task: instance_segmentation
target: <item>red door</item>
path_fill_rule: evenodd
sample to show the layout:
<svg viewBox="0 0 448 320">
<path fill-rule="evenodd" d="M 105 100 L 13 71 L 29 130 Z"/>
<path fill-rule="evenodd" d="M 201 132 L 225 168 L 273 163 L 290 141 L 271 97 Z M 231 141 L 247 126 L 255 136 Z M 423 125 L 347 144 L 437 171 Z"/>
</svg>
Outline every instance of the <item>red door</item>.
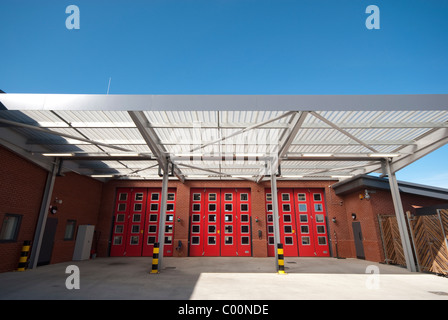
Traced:
<svg viewBox="0 0 448 320">
<path fill-rule="evenodd" d="M 294 205 L 294 200 L 293 196 L 294 194 L 292 189 L 279 189 L 278 194 L 279 214 L 280 238 L 283 245 L 284 251 L 284 256 L 298 256 L 298 250 L 296 228 L 296 217 Z"/>
<path fill-rule="evenodd" d="M 234 189 L 221 189 L 221 216 L 222 226 L 221 239 L 222 243 L 221 250 L 221 256 L 237 256 L 237 237 L 238 231 L 237 231 L 236 198 L 236 193 Z"/>
<path fill-rule="evenodd" d="M 315 256 L 314 241 L 314 230 L 312 220 L 311 209 L 310 194 L 309 189 L 294 189 L 295 208 L 297 220 L 299 256 L 308 257 Z"/>
<path fill-rule="evenodd" d="M 205 189 L 191 189 L 190 206 L 190 239 L 189 256 L 202 256 L 204 253 L 204 232 L 205 224 L 204 203 Z"/>
<path fill-rule="evenodd" d="M 321 257 L 326 257 L 330 256 L 329 249 L 328 240 L 328 236 L 326 220 L 326 209 L 324 199 L 324 193 L 322 189 L 310 189 L 311 216 L 313 227 L 314 240 L 313 238 L 314 245 L 315 255 Z"/>
<path fill-rule="evenodd" d="M 130 193 L 130 189 L 121 189 L 117 189 L 115 205 L 114 212 L 114 228 L 112 233 L 112 239 L 110 255 L 113 256 L 124 256 L 125 254 L 127 239 L 128 222 L 129 214 L 129 205 L 131 196 Z"/>
<path fill-rule="evenodd" d="M 237 189 L 236 192 L 236 218 L 237 226 L 236 224 L 237 232 L 237 256 L 252 256 L 251 239 L 251 212 L 250 189 Z"/>
<path fill-rule="evenodd" d="M 126 249 L 125 256 L 142 256 L 142 247 L 144 227 L 144 221 L 146 210 L 146 198 L 147 194 L 146 189 L 139 189 L 131 189 L 130 195 L 131 195 L 130 203 L 129 208 L 129 216 Z"/>
<path fill-rule="evenodd" d="M 221 232 L 220 197 L 220 189 L 206 189 L 204 192 L 204 204 L 203 208 L 204 216 L 203 214 L 204 226 L 204 237 L 203 244 L 204 242 L 203 256 L 220 256 L 221 252 L 220 248 L 221 244 Z"/>
</svg>

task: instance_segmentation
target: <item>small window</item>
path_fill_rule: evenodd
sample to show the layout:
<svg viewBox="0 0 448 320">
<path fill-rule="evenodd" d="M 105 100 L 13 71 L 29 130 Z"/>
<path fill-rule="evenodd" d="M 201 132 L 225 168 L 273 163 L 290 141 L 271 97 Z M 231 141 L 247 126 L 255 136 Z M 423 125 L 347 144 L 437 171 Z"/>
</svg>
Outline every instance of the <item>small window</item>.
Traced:
<svg viewBox="0 0 448 320">
<path fill-rule="evenodd" d="M 214 236 L 209 236 L 208 239 L 208 244 L 211 245 L 216 245 L 216 237 Z"/>
<path fill-rule="evenodd" d="M 200 215 L 198 214 L 193 214 L 192 217 L 192 222 L 200 222 Z"/>
<path fill-rule="evenodd" d="M 134 211 L 140 212 L 141 210 L 142 212 L 142 204 L 140 203 L 135 203 L 134 206 Z"/>
<path fill-rule="evenodd" d="M 136 234 L 138 234 L 140 231 L 140 225 L 132 225 L 131 232 L 131 233 Z"/>
<path fill-rule="evenodd" d="M 321 195 L 320 193 L 317 193 L 313 194 L 314 201 L 322 201 Z"/>
<path fill-rule="evenodd" d="M 167 214 L 166 217 L 166 221 L 169 222 L 173 222 L 174 218 L 174 215 L 170 214 Z"/>
<path fill-rule="evenodd" d="M 118 203 L 118 207 L 117 211 L 121 212 L 126 211 L 126 203 L 120 203 L 119 205 Z"/>
<path fill-rule="evenodd" d="M 171 212 L 174 211 L 174 204 L 172 203 L 168 203 L 167 205 L 167 209 L 166 210 Z"/>
<path fill-rule="evenodd" d="M 291 234 L 292 232 L 292 226 L 284 226 L 284 233 L 286 233 Z"/>
<path fill-rule="evenodd" d="M 282 193 L 282 200 L 285 201 L 290 201 L 290 194 L 288 193 Z"/>
<path fill-rule="evenodd" d="M 268 214 L 267 217 L 267 222 L 268 222 L 272 223 L 273 221 L 273 215 L 272 214 Z"/>
<path fill-rule="evenodd" d="M 193 193 L 193 201 L 200 201 L 201 199 L 201 194 L 199 193 Z"/>
<path fill-rule="evenodd" d="M 192 233 L 198 234 L 199 232 L 200 234 L 200 227 L 199 225 L 196 225 L 192 226 Z"/>
<path fill-rule="evenodd" d="M 167 196 L 167 201 L 174 201 L 175 199 L 175 193 L 168 193 Z"/>
<path fill-rule="evenodd" d="M 64 240 L 73 240 L 74 238 L 75 231 L 76 225 L 76 220 L 67 220 L 64 237 Z M 124 226 L 120 225 L 118 226 L 122 227 Z M 121 233 L 123 232 L 118 232 Z"/>
<path fill-rule="evenodd" d="M 250 243 L 250 238 L 248 236 L 245 236 L 241 237 L 241 244 L 244 245 L 249 245 Z"/>
<path fill-rule="evenodd" d="M 325 234 L 325 226 L 321 225 L 320 225 L 318 226 L 317 227 L 317 233 L 320 234 Z"/>
<path fill-rule="evenodd" d="M 292 218 L 290 214 L 287 214 L 283 215 L 283 221 L 286 222 L 291 222 L 292 220 Z"/>
<path fill-rule="evenodd" d="M 195 212 L 199 212 L 200 210 L 201 205 L 196 203 L 192 205 L 194 206 L 193 207 L 192 211 Z"/>
<path fill-rule="evenodd" d="M 225 222 L 232 222 L 233 220 L 233 216 L 230 214 L 226 214 L 224 217 Z"/>
<path fill-rule="evenodd" d="M 152 212 L 157 211 L 158 211 L 158 204 L 156 203 L 152 203 L 150 206 L 150 211 L 154 211 Z"/>
<path fill-rule="evenodd" d="M 120 193 L 119 196 L 119 201 L 127 201 L 127 195 L 129 194 L 125 193 Z"/>
<path fill-rule="evenodd" d="M 267 210 L 268 212 L 272 212 L 273 210 L 273 205 L 271 204 L 267 204 Z"/>
<path fill-rule="evenodd" d="M 266 201 L 272 201 L 272 194 L 271 193 L 267 193 L 266 196 Z"/>
<path fill-rule="evenodd" d="M 233 236 L 226 236 L 225 239 L 225 244 L 228 245 L 232 245 L 233 243 Z"/>
<path fill-rule="evenodd" d="M 298 201 L 306 201 L 306 194 L 304 193 L 298 193 Z"/>
<path fill-rule="evenodd" d="M 249 215 L 245 214 L 241 214 L 241 222 L 249 222 Z"/>
<path fill-rule="evenodd" d="M 232 201 L 233 198 L 233 194 L 231 193 L 225 193 L 225 201 Z"/>
<path fill-rule="evenodd" d="M 293 237 L 288 236 L 286 237 L 285 238 L 285 245 L 292 245 L 294 244 L 293 239 Z"/>
<path fill-rule="evenodd" d="M 310 237 L 308 236 L 304 236 L 300 239 L 302 239 L 302 245 L 310 245 Z"/>
<path fill-rule="evenodd" d="M 249 226 L 245 225 L 241 226 L 241 233 L 246 234 L 244 233 L 249 233 Z"/>
<path fill-rule="evenodd" d="M 194 245 L 199 245 L 200 243 L 200 237 L 198 236 L 192 236 L 191 239 L 191 244 Z"/>
<path fill-rule="evenodd" d="M 268 225 L 268 233 L 272 234 L 273 232 L 274 234 L 274 226 L 270 225 L 269 227 Z"/>
<path fill-rule="evenodd" d="M 121 245 L 122 243 L 122 241 L 123 237 L 121 236 L 114 236 L 113 245 Z"/>
<path fill-rule="evenodd" d="M 214 203 L 210 203 L 208 206 L 208 210 L 211 212 L 215 212 L 216 210 L 216 204 Z"/>
<path fill-rule="evenodd" d="M 125 220 L 125 215 L 123 214 L 117 214 L 116 218 L 116 222 L 124 222 Z"/>
<path fill-rule="evenodd" d="M 270 245 L 274 245 L 274 237 L 268 237 L 268 244 Z"/>
<path fill-rule="evenodd" d="M 208 228 L 208 233 L 214 234 L 215 232 L 216 234 L 216 226 L 214 225 L 209 225 Z"/>
<path fill-rule="evenodd" d="M 282 207 L 284 212 L 290 212 L 291 210 L 291 208 L 290 204 L 283 204 Z"/>
<path fill-rule="evenodd" d="M 300 218 L 300 222 L 303 223 L 307 223 L 308 221 L 308 215 L 304 214 L 300 214 L 299 216 Z"/>
<path fill-rule="evenodd" d="M 240 196 L 240 201 L 248 201 L 248 193 L 241 193 Z"/>
<path fill-rule="evenodd" d="M 248 210 L 248 204 L 241 204 L 241 207 L 240 205 L 241 212 L 247 212 Z"/>
<path fill-rule="evenodd" d="M 226 212 L 230 212 L 234 209 L 233 208 L 232 204 L 225 204 L 225 210 Z"/>
<path fill-rule="evenodd" d="M 172 244 L 172 236 L 165 236 L 165 244 L 169 245 Z"/>
<path fill-rule="evenodd" d="M 307 205 L 305 204 L 299 204 L 299 212 L 307 212 Z"/>
<path fill-rule="evenodd" d="M 173 231 L 173 225 L 166 225 L 165 228 L 165 233 L 172 233 Z"/>
<path fill-rule="evenodd" d="M 230 234 L 228 233 L 233 233 L 233 226 L 231 225 L 226 225 L 225 228 L 225 233 Z"/>
<path fill-rule="evenodd" d="M 135 196 L 135 201 L 142 201 L 143 199 L 143 193 L 136 193 Z"/>
<path fill-rule="evenodd" d="M 139 236 L 131 236 L 130 239 L 130 245 L 138 245 L 139 243 Z"/>
<path fill-rule="evenodd" d="M 147 244 L 149 245 L 153 245 L 156 241 L 156 237 L 154 236 L 148 236 L 147 240 Z"/>
<path fill-rule="evenodd" d="M 158 215 L 156 214 L 150 214 L 149 217 L 149 221 L 152 222 L 156 222 L 158 219 Z"/>
<path fill-rule="evenodd" d="M 159 193 L 152 193 L 151 196 L 151 200 L 154 201 L 158 201 L 159 199 Z"/>
<path fill-rule="evenodd" d="M 208 217 L 208 222 L 216 222 L 216 215 L 214 214 L 209 214 Z"/>
<path fill-rule="evenodd" d="M 132 222 L 141 222 L 141 214 L 134 214 L 133 217 Z"/>
<path fill-rule="evenodd" d="M 326 245 L 327 243 L 326 237 L 320 236 L 318 238 L 318 244 L 321 245 Z"/>
<path fill-rule="evenodd" d="M 309 234 L 309 227 L 305 225 L 302 225 L 301 228 L 301 233 L 304 234 Z"/>
<path fill-rule="evenodd" d="M 157 231 L 157 226 L 155 225 L 149 225 L 148 229 L 148 233 L 156 233 Z"/>
<path fill-rule="evenodd" d="M 115 233 L 118 234 L 122 234 L 124 229 L 124 226 L 122 225 L 116 225 L 115 228 Z"/>
<path fill-rule="evenodd" d="M 217 195 L 216 193 L 210 193 L 208 196 L 209 201 L 216 201 Z"/>
<path fill-rule="evenodd" d="M 314 207 L 315 207 L 315 211 L 318 212 L 322 212 L 323 210 L 322 204 L 315 204 Z"/>
<path fill-rule="evenodd" d="M 323 223 L 324 221 L 324 215 L 322 214 L 316 214 L 315 216 L 317 224 L 318 223 Z"/>
</svg>

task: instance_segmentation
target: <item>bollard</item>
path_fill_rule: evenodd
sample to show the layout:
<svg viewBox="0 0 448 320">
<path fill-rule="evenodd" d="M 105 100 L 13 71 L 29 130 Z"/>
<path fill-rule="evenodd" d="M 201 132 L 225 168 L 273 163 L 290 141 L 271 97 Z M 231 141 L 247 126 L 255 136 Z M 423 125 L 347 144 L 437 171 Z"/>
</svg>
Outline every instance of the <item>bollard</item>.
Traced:
<svg viewBox="0 0 448 320">
<path fill-rule="evenodd" d="M 28 256 L 30 249 L 31 241 L 24 241 L 22 248 L 21 254 L 19 260 L 17 271 L 25 271 L 28 265 Z"/>
<path fill-rule="evenodd" d="M 150 273 L 153 274 L 159 273 L 158 269 L 159 247 L 159 243 L 154 243 L 153 253 L 152 268 Z"/>
<path fill-rule="evenodd" d="M 278 267 L 278 274 L 286 274 L 285 272 L 284 259 L 283 248 L 283 244 L 279 243 L 277 245 Z"/>
</svg>

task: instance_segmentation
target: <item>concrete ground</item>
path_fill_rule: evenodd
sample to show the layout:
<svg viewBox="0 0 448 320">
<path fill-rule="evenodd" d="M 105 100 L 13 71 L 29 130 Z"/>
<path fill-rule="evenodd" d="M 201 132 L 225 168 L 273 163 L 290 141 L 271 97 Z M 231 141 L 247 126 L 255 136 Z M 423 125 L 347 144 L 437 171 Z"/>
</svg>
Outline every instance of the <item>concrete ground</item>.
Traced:
<svg viewBox="0 0 448 320">
<path fill-rule="evenodd" d="M 400 267 L 380 264 L 354 259 L 316 258 L 285 258 L 286 275 L 276 274 L 275 258 L 227 258 L 223 257 L 213 258 L 208 257 L 164 258 L 161 274 L 150 274 L 152 258 L 138 257 L 110 258 L 76 261 L 45 266 L 22 272 L 9 272 L 0 274 L 0 300 L 52 299 L 66 300 L 79 299 L 112 300 L 124 299 L 153 300 L 309 300 L 386 300 L 390 299 L 399 300 L 434 300 L 441 299 L 448 300 L 448 278 L 422 273 L 412 273 Z M 66 278 L 73 276 L 65 270 L 70 265 L 76 265 L 79 269 L 80 275 L 79 280 L 80 288 L 69 290 L 66 286 Z"/>
</svg>

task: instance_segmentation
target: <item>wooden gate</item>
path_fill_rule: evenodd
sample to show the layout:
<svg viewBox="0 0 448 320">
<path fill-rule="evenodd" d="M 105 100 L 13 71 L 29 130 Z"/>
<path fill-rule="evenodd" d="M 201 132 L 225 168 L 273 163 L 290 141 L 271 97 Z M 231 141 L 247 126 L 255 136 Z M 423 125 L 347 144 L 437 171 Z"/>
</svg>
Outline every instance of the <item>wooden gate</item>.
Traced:
<svg viewBox="0 0 448 320">
<path fill-rule="evenodd" d="M 408 214 L 408 218 L 411 229 L 417 258 L 420 270 L 422 271 L 448 275 L 448 249 L 447 245 L 448 241 L 447 235 L 448 227 L 448 209 L 438 209 L 437 214 L 431 215 L 412 216 Z"/>
<path fill-rule="evenodd" d="M 385 256 L 386 263 L 391 264 L 406 266 L 406 262 L 402 245 L 398 224 L 397 220 L 395 215 L 380 215 L 378 216 L 382 239 Z"/>
</svg>

